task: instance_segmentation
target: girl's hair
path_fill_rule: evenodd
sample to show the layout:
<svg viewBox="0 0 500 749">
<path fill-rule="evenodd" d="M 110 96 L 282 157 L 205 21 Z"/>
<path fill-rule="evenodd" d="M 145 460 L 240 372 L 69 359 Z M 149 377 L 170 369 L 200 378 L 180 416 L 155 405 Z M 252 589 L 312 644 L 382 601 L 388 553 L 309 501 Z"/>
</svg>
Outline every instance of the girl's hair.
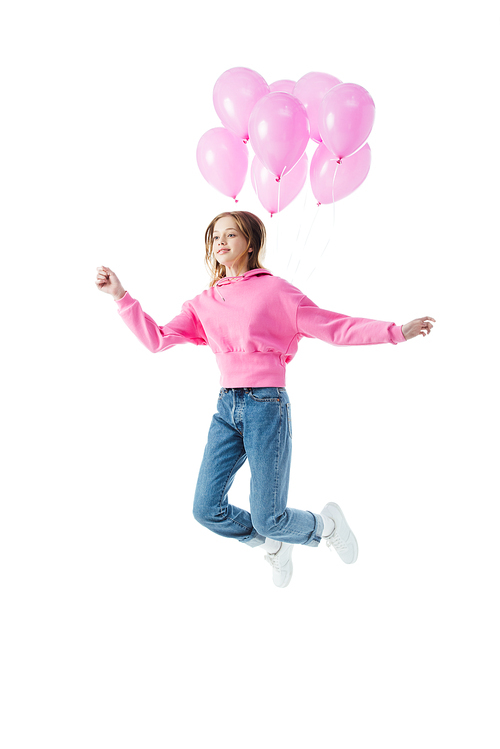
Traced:
<svg viewBox="0 0 500 749">
<path fill-rule="evenodd" d="M 226 271 L 225 266 L 219 263 L 214 254 L 213 249 L 213 235 L 215 225 L 220 218 L 232 216 L 238 228 L 247 240 L 247 249 L 252 248 L 252 252 L 248 256 L 248 270 L 258 269 L 264 267 L 260 262 L 260 256 L 265 254 L 266 231 L 263 222 L 255 215 L 249 212 L 243 211 L 221 213 L 212 220 L 205 233 L 205 262 L 211 277 L 210 286 L 213 286 L 220 279 L 226 276 Z"/>
</svg>

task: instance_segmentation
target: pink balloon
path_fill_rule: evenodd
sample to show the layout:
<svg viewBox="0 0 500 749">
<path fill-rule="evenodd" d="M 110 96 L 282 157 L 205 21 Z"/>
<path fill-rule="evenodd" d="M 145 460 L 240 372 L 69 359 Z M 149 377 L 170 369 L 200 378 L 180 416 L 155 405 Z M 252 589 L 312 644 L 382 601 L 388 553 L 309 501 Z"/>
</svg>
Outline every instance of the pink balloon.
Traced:
<svg viewBox="0 0 500 749">
<path fill-rule="evenodd" d="M 362 148 L 352 155 L 345 158 L 338 165 L 338 160 L 324 144 L 320 144 L 312 157 L 310 171 L 310 178 L 312 191 L 319 204 L 330 204 L 338 201 L 354 192 L 365 180 L 369 172 L 371 161 L 371 150 L 367 142 Z"/>
<path fill-rule="evenodd" d="M 253 160 L 251 167 L 251 182 L 261 204 L 272 215 L 282 210 L 292 202 L 302 189 L 306 181 L 308 169 L 308 155 L 304 153 L 291 171 L 285 174 L 278 184 L 273 174 L 259 161 L 256 155 Z"/>
<path fill-rule="evenodd" d="M 327 73 L 315 72 L 310 72 L 298 80 L 293 91 L 293 95 L 300 99 L 304 105 L 310 122 L 310 136 L 313 141 L 319 143 L 323 140 L 320 135 L 318 122 L 320 105 L 323 98 L 328 91 L 335 86 L 341 83 L 339 79 Z"/>
<path fill-rule="evenodd" d="M 196 153 L 198 166 L 204 178 L 214 187 L 226 196 L 236 199 L 244 183 L 248 168 L 248 150 L 245 144 L 235 135 L 222 127 L 209 130 L 199 140 Z"/>
<path fill-rule="evenodd" d="M 332 153 L 341 159 L 352 154 L 362 146 L 369 136 L 373 126 L 375 109 L 374 102 L 368 91 L 356 84 L 350 83 L 343 83 L 336 86 L 326 93 L 321 103 L 319 113 L 319 129 L 322 140 Z"/>
<path fill-rule="evenodd" d="M 224 126 L 246 142 L 248 138 L 248 121 L 255 104 L 264 96 L 269 93 L 269 87 L 263 77 L 258 73 L 250 69 L 242 67 L 236 67 L 225 71 L 216 81 L 213 92 L 213 101 L 215 109 Z"/>
<path fill-rule="evenodd" d="M 276 91 L 280 91 L 288 93 L 293 95 L 293 89 L 295 85 L 295 82 L 288 79 L 282 79 L 269 85 L 270 92 Z"/>
<path fill-rule="evenodd" d="M 255 153 L 264 166 L 279 180 L 285 174 L 291 171 L 304 152 L 309 139 L 309 123 L 304 106 L 297 98 L 287 93 L 276 91 L 268 94 L 258 101 L 253 110 L 249 122 L 249 132 L 251 144 Z"/>
</svg>

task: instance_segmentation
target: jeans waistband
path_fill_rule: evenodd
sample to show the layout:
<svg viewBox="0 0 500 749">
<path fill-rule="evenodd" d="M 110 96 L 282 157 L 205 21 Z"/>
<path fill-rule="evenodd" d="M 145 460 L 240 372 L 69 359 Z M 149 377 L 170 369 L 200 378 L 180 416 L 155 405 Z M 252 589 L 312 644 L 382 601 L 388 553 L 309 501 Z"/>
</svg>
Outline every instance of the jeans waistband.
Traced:
<svg viewBox="0 0 500 749">
<path fill-rule="evenodd" d="M 286 391 L 286 388 L 282 387 L 266 386 L 268 387 L 255 387 L 233 388 L 221 388 L 219 392 L 225 392 L 223 393 L 233 392 L 250 393 L 258 391 L 267 390 L 276 390 L 281 393 Z"/>
</svg>

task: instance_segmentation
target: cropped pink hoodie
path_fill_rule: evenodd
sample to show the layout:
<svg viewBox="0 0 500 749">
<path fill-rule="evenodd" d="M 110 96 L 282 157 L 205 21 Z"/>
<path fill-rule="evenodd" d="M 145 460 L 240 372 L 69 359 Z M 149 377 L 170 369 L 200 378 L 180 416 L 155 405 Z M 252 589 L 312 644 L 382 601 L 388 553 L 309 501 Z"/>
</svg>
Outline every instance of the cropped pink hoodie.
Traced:
<svg viewBox="0 0 500 749">
<path fill-rule="evenodd" d="M 127 291 L 122 299 L 116 301 L 118 312 L 126 324 L 143 344 L 152 352 L 159 352 L 178 344 L 208 345 L 215 354 L 221 374 L 220 385 L 228 388 L 251 387 L 285 387 L 286 365 L 295 357 L 301 337 L 317 338 L 333 345 L 365 345 L 387 343 L 396 344 L 405 341 L 401 328 L 394 323 L 351 317 L 319 308 L 297 288 L 267 270 L 255 269 L 238 276 L 222 278 L 215 285 L 184 304 L 179 315 L 165 325 L 159 326 Z"/>
</svg>

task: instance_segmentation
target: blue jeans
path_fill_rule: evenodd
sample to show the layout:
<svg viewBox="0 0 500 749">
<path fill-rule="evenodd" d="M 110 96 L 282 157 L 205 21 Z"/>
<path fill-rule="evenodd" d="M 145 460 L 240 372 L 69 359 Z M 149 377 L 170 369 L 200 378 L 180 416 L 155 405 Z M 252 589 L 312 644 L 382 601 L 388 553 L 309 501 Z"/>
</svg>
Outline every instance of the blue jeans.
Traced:
<svg viewBox="0 0 500 749">
<path fill-rule="evenodd" d="M 218 398 L 217 413 L 213 416 L 195 493 L 193 513 L 196 520 L 217 534 L 238 540 L 251 546 L 261 545 L 268 538 L 289 543 L 316 546 L 320 543 L 324 523 L 320 515 L 287 507 L 292 441 L 292 432 L 290 402 L 285 388 L 278 387 L 221 389 Z M 228 493 L 237 472 L 248 457 L 251 474 L 250 495 L 250 512 L 228 504 Z"/>
</svg>

